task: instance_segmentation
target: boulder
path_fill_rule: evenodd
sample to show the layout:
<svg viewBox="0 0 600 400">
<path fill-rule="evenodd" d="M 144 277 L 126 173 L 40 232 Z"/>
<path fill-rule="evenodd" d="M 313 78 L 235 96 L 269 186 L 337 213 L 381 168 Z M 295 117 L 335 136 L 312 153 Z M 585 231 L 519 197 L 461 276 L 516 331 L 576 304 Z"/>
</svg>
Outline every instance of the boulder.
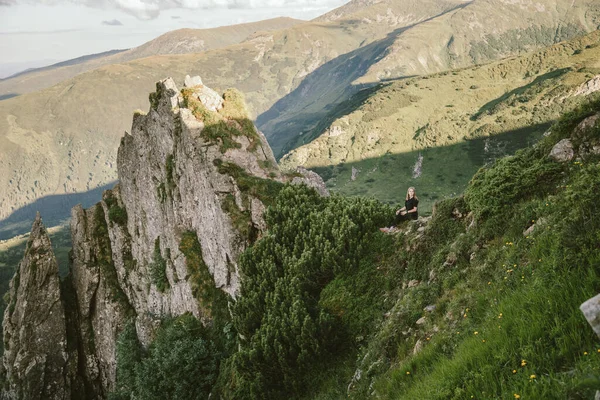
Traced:
<svg viewBox="0 0 600 400">
<path fill-rule="evenodd" d="M 580 307 L 580 309 L 584 315 L 594 331 L 600 339 L 600 294 L 583 303 Z"/>
<path fill-rule="evenodd" d="M 530 227 L 523 231 L 523 236 L 527 237 L 531 235 L 537 230 L 545 224 L 546 222 L 545 218 L 541 217 L 533 224 Z"/>
<path fill-rule="evenodd" d="M 197 86 L 203 85 L 203 83 L 200 77 L 201 76 L 199 76 L 190 77 L 190 75 L 186 75 L 184 82 L 184 87 L 189 88 L 191 88 Z"/>
<path fill-rule="evenodd" d="M 585 132 L 586 131 L 596 126 L 597 123 L 600 118 L 600 113 L 588 117 L 579 123 L 575 129 L 575 133 Z"/>
<path fill-rule="evenodd" d="M 549 155 L 550 158 L 558 162 L 567 162 L 573 159 L 575 154 L 572 142 L 568 139 L 563 139 L 554 146 Z"/>
<path fill-rule="evenodd" d="M 423 343 L 420 338 L 416 343 L 413 349 L 413 355 L 417 355 L 423 348 Z"/>
</svg>

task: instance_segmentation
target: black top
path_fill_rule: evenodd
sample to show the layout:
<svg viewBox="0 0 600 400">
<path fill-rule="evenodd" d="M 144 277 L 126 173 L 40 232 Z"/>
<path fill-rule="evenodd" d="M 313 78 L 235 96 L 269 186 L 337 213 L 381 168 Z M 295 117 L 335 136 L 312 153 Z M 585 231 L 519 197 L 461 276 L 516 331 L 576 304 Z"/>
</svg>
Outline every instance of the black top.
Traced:
<svg viewBox="0 0 600 400">
<path fill-rule="evenodd" d="M 415 198 L 414 197 L 405 201 L 406 212 L 407 211 L 411 210 L 416 207 L 417 207 L 419 201 Z M 411 218 L 415 220 L 418 219 L 418 211 L 417 211 L 406 214 Z"/>
</svg>

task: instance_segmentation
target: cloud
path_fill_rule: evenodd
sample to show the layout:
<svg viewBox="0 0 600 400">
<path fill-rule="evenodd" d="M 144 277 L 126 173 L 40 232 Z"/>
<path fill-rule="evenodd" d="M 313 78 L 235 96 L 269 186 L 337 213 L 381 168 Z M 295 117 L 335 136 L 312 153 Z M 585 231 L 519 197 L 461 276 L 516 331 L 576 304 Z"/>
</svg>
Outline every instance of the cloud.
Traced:
<svg viewBox="0 0 600 400">
<path fill-rule="evenodd" d="M 107 20 L 103 21 L 102 22 L 103 25 L 114 26 L 122 26 L 123 24 L 122 22 L 116 19 L 112 19 L 114 20 L 106 21 Z"/>
<path fill-rule="evenodd" d="M 180 8 L 181 9 L 221 9 L 225 8 L 236 9 L 286 8 L 313 7 L 325 8 L 338 6 L 344 3 L 344 0 L 45 0 L 41 3 L 46 5 L 67 4 L 73 4 L 82 5 L 95 8 L 112 9 L 118 9 L 134 16 L 142 20 L 148 20 L 156 18 L 163 10 Z M 0 0 L 0 6 L 6 6 L 24 4 L 40 5 L 40 0 Z"/>
</svg>

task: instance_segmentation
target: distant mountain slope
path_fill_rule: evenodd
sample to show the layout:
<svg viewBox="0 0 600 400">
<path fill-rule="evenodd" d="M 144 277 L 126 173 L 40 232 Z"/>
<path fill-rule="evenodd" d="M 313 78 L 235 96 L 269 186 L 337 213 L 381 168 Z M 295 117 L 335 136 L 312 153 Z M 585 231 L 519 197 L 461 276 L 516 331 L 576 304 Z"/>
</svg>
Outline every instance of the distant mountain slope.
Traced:
<svg viewBox="0 0 600 400">
<path fill-rule="evenodd" d="M 82 73 L 107 65 L 116 64 L 150 56 L 165 54 L 176 54 L 195 53 L 229 46 L 243 41 L 257 32 L 286 29 L 304 21 L 283 17 L 261 21 L 206 29 L 182 29 L 166 33 L 153 40 L 135 48 L 124 51 L 115 50 L 95 55 L 84 56 L 42 68 L 28 71 L 0 81 L 0 97 L 12 94 L 23 94 L 46 88 Z"/>
<path fill-rule="evenodd" d="M 340 19 L 356 25 L 356 29 L 369 24 L 385 24 L 396 27 L 379 42 L 364 46 L 335 63 L 326 64 L 305 79 L 299 89 L 284 98 L 257 120 L 258 124 L 265 133 L 278 157 L 304 142 L 300 136 L 313 129 L 335 105 L 347 99 L 359 90 L 375 83 L 403 77 L 433 73 L 483 63 L 547 46 L 595 30 L 600 24 L 600 3 L 593 1 L 544 0 L 536 2 L 488 0 L 476 0 L 469 2 L 456 2 L 453 8 L 427 19 L 414 18 L 418 23 L 403 23 L 407 15 L 419 8 L 419 2 L 401 2 L 388 0 L 375 3 L 368 7 L 360 8 Z M 408 11 L 402 11 L 402 7 L 406 7 Z"/>
<path fill-rule="evenodd" d="M 122 50 L 112 50 L 104 52 L 94 54 L 86 55 L 72 59 L 60 62 L 53 63 L 49 65 L 44 66 L 35 68 L 30 68 L 20 72 L 11 75 L 5 78 L 0 79 L 0 83 L 4 81 L 12 80 L 25 75 L 29 75 L 45 71 L 54 70 L 63 67 L 76 65 L 92 61 L 101 58 L 107 58 L 113 55 L 127 51 L 127 49 Z"/>
<path fill-rule="evenodd" d="M 486 162 L 508 154 L 535 141 L 560 114 L 582 102 L 590 95 L 600 96 L 600 30 L 585 36 L 525 55 L 488 64 L 425 76 L 392 81 L 360 92 L 334 110 L 313 130 L 305 134 L 307 143 L 285 155 L 280 162 L 282 169 L 291 169 L 298 165 L 316 169 L 327 180 L 328 188 L 346 195 L 368 194 L 384 201 L 398 202 L 409 185 L 424 189 L 422 199 L 423 211 L 429 211 L 435 200 L 462 191 L 473 173 Z"/>
</svg>

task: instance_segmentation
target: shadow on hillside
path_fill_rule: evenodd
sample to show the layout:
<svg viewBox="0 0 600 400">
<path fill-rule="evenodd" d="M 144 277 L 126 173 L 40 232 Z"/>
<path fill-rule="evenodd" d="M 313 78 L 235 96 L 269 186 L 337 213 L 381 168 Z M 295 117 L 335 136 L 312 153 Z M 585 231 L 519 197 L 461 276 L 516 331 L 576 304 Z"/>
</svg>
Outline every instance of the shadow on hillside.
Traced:
<svg viewBox="0 0 600 400">
<path fill-rule="evenodd" d="M 541 84 L 546 80 L 558 78 L 571 70 L 570 68 L 564 68 L 551 71 L 536 77 L 531 83 L 514 89 L 495 99 L 490 101 L 482 106 L 477 112 L 470 117 L 473 122 L 484 114 L 493 112 L 494 108 L 507 100 L 513 96 L 520 96 L 526 93 L 530 89 Z M 528 101 L 528 99 L 524 98 L 519 100 L 523 102 Z"/>
<path fill-rule="evenodd" d="M 9 99 L 15 97 L 19 96 L 19 94 L 17 93 L 7 93 L 9 94 L 0 95 L 0 101 Z"/>
<path fill-rule="evenodd" d="M 534 145 L 553 123 L 549 122 L 491 136 L 474 139 L 448 146 L 428 148 L 422 150 L 396 154 L 387 154 L 381 157 L 368 159 L 361 161 L 311 169 L 321 175 L 332 192 L 347 196 L 369 196 L 389 204 L 403 204 L 407 188 L 411 186 L 415 187 L 420 201 L 419 208 L 421 215 L 430 214 L 434 203 L 438 200 L 459 195 L 464 191 L 469 181 L 479 168 L 499 158 L 514 154 L 517 150 Z M 421 176 L 415 177 L 414 172 L 421 156 Z M 359 171 L 355 181 L 351 179 L 353 169 Z"/>
<path fill-rule="evenodd" d="M 47 227 L 58 225 L 69 219 L 71 210 L 75 205 L 80 204 L 86 208 L 91 206 L 101 200 L 103 191 L 112 188 L 117 182 L 113 182 L 106 185 L 84 192 L 70 194 L 54 195 L 46 196 L 39 199 L 34 202 L 15 211 L 5 219 L 0 221 L 0 240 L 5 240 L 21 234 L 29 232 L 33 223 L 37 210 L 41 213 L 44 223 Z"/>
<path fill-rule="evenodd" d="M 320 132 L 316 132 L 317 123 L 323 119 L 341 103 L 347 100 L 358 91 L 378 84 L 358 85 L 353 85 L 352 82 L 364 75 L 368 69 L 389 54 L 390 47 L 400 34 L 420 24 L 425 23 L 453 11 L 466 7 L 469 3 L 464 3 L 442 13 L 408 26 L 394 30 L 384 38 L 340 56 L 324 64 L 305 77 L 297 88 L 274 104 L 271 108 L 257 117 L 256 123 L 260 130 L 264 132 L 277 158 L 297 147 L 313 140 Z M 350 25 L 360 21 L 348 21 Z"/>
</svg>

